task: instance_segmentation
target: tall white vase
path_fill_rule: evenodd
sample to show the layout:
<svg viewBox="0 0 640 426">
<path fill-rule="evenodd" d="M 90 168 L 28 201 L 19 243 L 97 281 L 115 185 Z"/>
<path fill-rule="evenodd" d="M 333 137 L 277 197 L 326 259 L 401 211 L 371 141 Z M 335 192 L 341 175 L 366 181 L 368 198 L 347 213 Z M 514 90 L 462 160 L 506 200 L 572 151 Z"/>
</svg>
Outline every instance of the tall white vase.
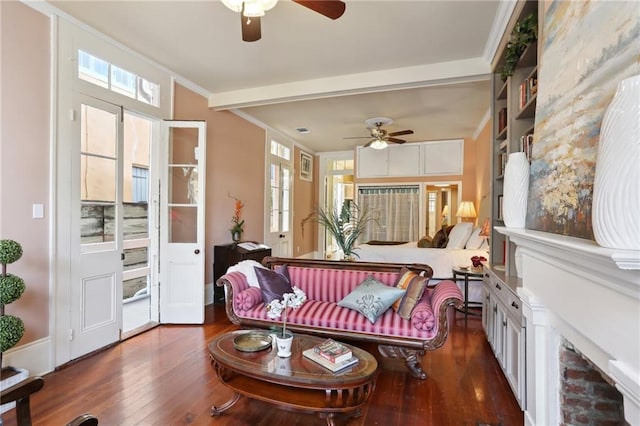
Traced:
<svg viewBox="0 0 640 426">
<path fill-rule="evenodd" d="M 504 173 L 503 206 L 503 218 L 506 227 L 515 228 L 525 228 L 526 223 L 527 203 L 529 180 L 529 163 L 524 152 L 517 152 L 509 154 Z"/>
<path fill-rule="evenodd" d="M 603 117 L 597 155 L 592 208 L 592 222 L 595 239 L 600 246 L 610 248 L 640 250 L 640 75 L 620 81 L 617 90 Z"/>
</svg>

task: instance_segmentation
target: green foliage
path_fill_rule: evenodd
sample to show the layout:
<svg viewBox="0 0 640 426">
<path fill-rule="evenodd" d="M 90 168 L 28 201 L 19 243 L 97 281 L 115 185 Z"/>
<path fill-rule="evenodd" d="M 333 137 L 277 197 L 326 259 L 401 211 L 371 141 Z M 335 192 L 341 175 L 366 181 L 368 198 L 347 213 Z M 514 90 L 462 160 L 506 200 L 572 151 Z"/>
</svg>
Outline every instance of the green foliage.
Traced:
<svg viewBox="0 0 640 426">
<path fill-rule="evenodd" d="M 19 277 L 12 274 L 6 274 L 6 276 L 0 276 L 0 305 L 4 305 L 9 304 L 20 298 L 23 293 L 25 289 L 25 285 L 24 280 Z"/>
<path fill-rule="evenodd" d="M 506 47 L 504 65 L 501 74 L 503 80 L 512 75 L 522 54 L 527 47 L 537 39 L 538 35 L 538 27 L 537 16 L 532 13 L 521 20 L 517 22 L 514 28 L 509 41 Z"/>
<path fill-rule="evenodd" d="M 23 253 L 21 245 L 15 241 L 6 239 L 8 240 L 0 240 L 0 264 L 10 264 L 20 259 Z"/>
<path fill-rule="evenodd" d="M 328 232 L 332 235 L 343 252 L 345 257 L 358 256 L 354 251 L 356 249 L 354 246 L 358 238 L 364 231 L 369 222 L 375 221 L 366 209 L 362 209 L 350 200 L 345 200 L 340 211 L 325 211 L 321 209 L 313 216 L 309 220 L 319 223 L 325 227 Z"/>
<path fill-rule="evenodd" d="M 15 345 L 22 337 L 24 333 L 24 324 L 20 318 L 10 315 L 0 316 L 0 352 L 4 352 Z"/>
</svg>

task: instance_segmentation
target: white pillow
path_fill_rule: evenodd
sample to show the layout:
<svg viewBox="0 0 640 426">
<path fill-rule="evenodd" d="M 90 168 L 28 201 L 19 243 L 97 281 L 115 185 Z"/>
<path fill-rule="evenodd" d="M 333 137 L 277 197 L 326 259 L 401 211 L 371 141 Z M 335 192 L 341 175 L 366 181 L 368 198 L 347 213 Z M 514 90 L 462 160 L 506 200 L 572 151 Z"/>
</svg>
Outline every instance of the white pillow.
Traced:
<svg viewBox="0 0 640 426">
<path fill-rule="evenodd" d="M 227 273 L 234 272 L 239 272 L 245 275 L 247 282 L 250 287 L 260 287 L 258 281 L 257 276 L 255 272 L 254 267 L 258 267 L 267 269 L 260 263 L 254 260 L 244 260 L 232 266 L 227 269 Z"/>
<path fill-rule="evenodd" d="M 474 228 L 472 233 L 467 242 L 465 248 L 468 249 L 478 249 L 482 248 L 482 244 L 486 241 L 484 237 L 479 236 L 481 229 L 481 227 L 478 227 Z"/>
<path fill-rule="evenodd" d="M 461 222 L 456 224 L 449 234 L 448 241 L 446 248 L 449 249 L 463 249 L 473 230 L 473 224 L 470 222 Z"/>
</svg>

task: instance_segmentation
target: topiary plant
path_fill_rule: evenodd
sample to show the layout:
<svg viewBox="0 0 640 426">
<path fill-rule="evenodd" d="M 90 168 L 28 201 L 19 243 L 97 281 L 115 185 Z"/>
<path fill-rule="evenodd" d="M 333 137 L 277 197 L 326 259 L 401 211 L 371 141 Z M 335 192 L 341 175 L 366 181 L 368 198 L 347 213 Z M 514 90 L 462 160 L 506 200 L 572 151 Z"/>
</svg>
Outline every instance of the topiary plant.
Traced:
<svg viewBox="0 0 640 426">
<path fill-rule="evenodd" d="M 5 305 L 11 303 L 20 298 L 25 289 L 25 283 L 20 277 L 6 272 L 6 265 L 13 263 L 20 259 L 23 253 L 21 245 L 15 241 L 11 240 L 0 240 L 0 263 L 2 266 L 2 271 L 0 277 L 0 368 L 2 364 L 2 353 L 14 346 L 22 337 L 24 333 L 24 325 L 21 319 L 12 315 L 5 315 Z"/>
</svg>

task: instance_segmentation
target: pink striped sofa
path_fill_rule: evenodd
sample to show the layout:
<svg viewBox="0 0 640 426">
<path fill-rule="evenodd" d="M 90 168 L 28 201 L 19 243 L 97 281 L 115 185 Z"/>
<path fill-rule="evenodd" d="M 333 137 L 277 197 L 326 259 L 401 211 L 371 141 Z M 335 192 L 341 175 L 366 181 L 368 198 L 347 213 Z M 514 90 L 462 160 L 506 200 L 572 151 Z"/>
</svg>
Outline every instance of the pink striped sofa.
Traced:
<svg viewBox="0 0 640 426">
<path fill-rule="evenodd" d="M 394 285 L 401 268 L 405 266 L 430 278 L 433 270 L 428 266 L 417 264 L 407 265 L 388 263 L 354 262 L 342 262 L 302 259 L 266 257 L 262 263 L 271 269 L 286 263 L 292 283 L 306 293 L 308 301 L 301 307 L 287 313 L 287 328 L 293 331 L 330 337 L 373 342 L 377 343 L 380 353 L 388 357 L 403 358 L 413 375 L 424 380 L 426 375 L 420 364 L 418 355 L 424 355 L 425 351 L 437 349 L 444 344 L 448 336 L 447 309 L 451 306 L 461 307 L 463 300 L 462 293 L 453 281 L 441 281 L 433 287 L 429 287 L 412 312 L 410 320 L 404 319 L 391 307 L 373 324 L 358 312 L 338 306 L 337 302 L 349 293 L 369 275 L 387 285 Z M 231 272 L 222 276 L 216 284 L 225 288 L 226 312 L 232 323 L 246 327 L 268 328 L 279 325 L 280 321 L 268 318 L 260 289 L 248 285 L 245 275 L 239 272 Z"/>
</svg>

